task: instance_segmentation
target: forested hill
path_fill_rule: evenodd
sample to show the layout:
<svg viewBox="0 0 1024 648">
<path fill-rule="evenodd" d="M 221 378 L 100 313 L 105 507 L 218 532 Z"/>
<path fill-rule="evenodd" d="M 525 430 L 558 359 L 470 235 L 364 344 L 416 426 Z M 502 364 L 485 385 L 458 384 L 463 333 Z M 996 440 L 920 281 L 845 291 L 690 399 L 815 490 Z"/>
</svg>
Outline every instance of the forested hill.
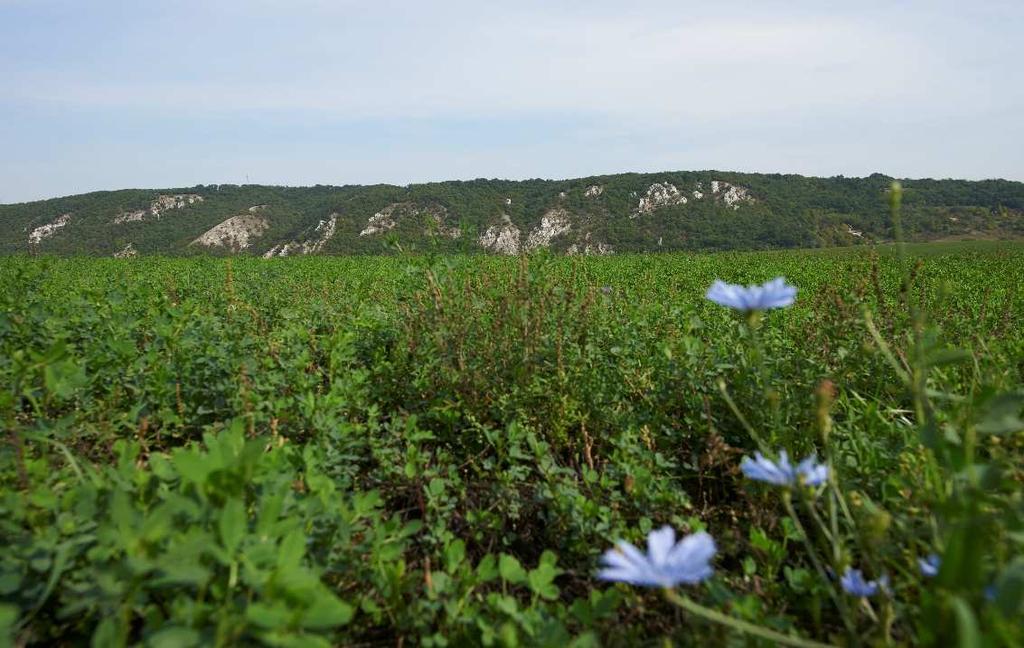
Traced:
<svg viewBox="0 0 1024 648">
<path fill-rule="evenodd" d="M 283 187 L 255 185 L 210 185 L 170 189 L 105 191 L 27 203 L 0 206 L 0 253 L 78 254 L 128 256 L 155 254 L 245 254 L 271 257 L 305 254 L 376 254 L 402 250 L 515 254 L 545 248 L 557 253 L 600 254 L 651 251 L 787 248 L 862 244 L 892 239 L 892 226 L 885 197 L 892 178 L 877 174 L 864 178 L 817 178 L 789 175 L 702 171 L 611 175 L 568 180 L 472 180 L 409 185 Z M 954 238 L 1007 238 L 1024 236 L 1024 183 L 1008 181 L 904 180 L 904 229 L 911 240 Z"/>
</svg>

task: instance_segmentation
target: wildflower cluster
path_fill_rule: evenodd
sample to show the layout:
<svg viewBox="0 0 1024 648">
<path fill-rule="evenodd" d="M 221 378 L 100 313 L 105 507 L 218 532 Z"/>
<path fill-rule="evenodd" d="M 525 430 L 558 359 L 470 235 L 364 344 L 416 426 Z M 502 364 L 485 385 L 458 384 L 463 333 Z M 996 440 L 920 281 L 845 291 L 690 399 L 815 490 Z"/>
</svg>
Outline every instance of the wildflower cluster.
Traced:
<svg viewBox="0 0 1024 648">
<path fill-rule="evenodd" d="M 598 574 L 601 579 L 635 585 L 666 588 L 668 599 L 691 613 L 753 635 L 790 645 L 810 645 L 803 640 L 777 633 L 710 610 L 669 590 L 678 585 L 694 585 L 711 578 L 713 571 L 710 563 L 716 552 L 714 539 L 705 531 L 686 536 L 677 542 L 674 530 L 668 526 L 648 533 L 646 555 L 629 542 L 620 541 L 615 548 L 606 552 L 602 559 L 604 567 Z M 792 502 L 794 496 L 807 506 L 823 537 L 834 544 L 836 532 L 825 527 L 814 510 L 818 489 L 828 486 L 832 477 L 829 465 L 812 454 L 797 463 L 792 463 L 786 450 L 782 448 L 774 461 L 758 451 L 742 459 L 739 469 L 746 478 L 782 488 L 786 508 L 826 586 L 830 588 L 840 570 L 838 582 L 842 592 L 861 601 L 861 605 L 871 617 L 876 617 L 866 599 L 884 594 L 887 598 L 892 596 L 889 577 L 884 573 L 873 579 L 866 578 L 862 570 L 842 563 L 844 552 L 834 545 L 832 567 L 826 567 L 817 556 L 813 541 L 800 523 Z M 717 281 L 707 290 L 707 298 L 715 303 L 735 309 L 750 315 L 763 310 L 788 306 L 794 302 L 797 290 L 780 277 L 758 286 L 742 286 Z M 919 570 L 924 577 L 936 577 L 940 568 L 940 558 L 935 553 L 918 559 Z M 855 626 L 848 616 L 848 607 L 833 589 L 834 599 L 852 638 Z M 836 493 L 830 493 L 834 507 Z M 752 438 L 761 443 L 751 430 Z"/>
</svg>

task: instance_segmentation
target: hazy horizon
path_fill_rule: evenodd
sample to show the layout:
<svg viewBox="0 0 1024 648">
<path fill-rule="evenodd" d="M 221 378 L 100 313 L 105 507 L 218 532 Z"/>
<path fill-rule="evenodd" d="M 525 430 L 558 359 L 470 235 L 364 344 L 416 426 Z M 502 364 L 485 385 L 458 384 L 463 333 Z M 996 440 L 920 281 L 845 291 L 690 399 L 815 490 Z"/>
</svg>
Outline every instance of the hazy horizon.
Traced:
<svg viewBox="0 0 1024 648">
<path fill-rule="evenodd" d="M 460 0 L 420 5 L 317 0 L 137 3 L 103 0 L 87 4 L 61 0 L 0 0 L 0 203 L 7 204 L 103 190 L 245 183 L 272 185 L 414 184 L 486 177 L 512 180 L 708 169 L 830 177 L 882 173 L 896 177 L 1024 180 L 1024 85 L 1018 62 L 1024 58 L 1024 4 L 999 1 L 965 5 L 952 2 L 861 3 L 854 8 L 787 2 L 704 4 L 659 0 L 628 8 L 609 1 L 485 6 Z"/>
</svg>

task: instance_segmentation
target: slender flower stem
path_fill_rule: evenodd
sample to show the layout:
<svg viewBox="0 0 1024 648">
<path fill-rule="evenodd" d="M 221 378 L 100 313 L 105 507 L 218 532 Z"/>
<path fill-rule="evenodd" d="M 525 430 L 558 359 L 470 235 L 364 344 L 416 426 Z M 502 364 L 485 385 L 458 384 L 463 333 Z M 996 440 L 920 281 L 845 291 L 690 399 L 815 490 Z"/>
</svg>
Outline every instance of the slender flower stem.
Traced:
<svg viewBox="0 0 1024 648">
<path fill-rule="evenodd" d="M 665 596 L 673 604 L 694 615 L 704 619 L 765 640 L 770 641 L 778 645 L 792 646 L 798 648 L 836 648 L 831 644 L 827 644 L 780 633 L 769 629 L 725 614 L 698 604 L 685 596 L 681 596 L 671 589 L 665 589 Z"/>
<path fill-rule="evenodd" d="M 820 516 L 813 504 L 813 501 L 807 498 L 803 497 L 801 499 L 803 504 L 823 535 L 828 541 L 830 544 L 835 545 L 835 537 Z M 836 568 L 834 564 L 832 568 Z"/>
<path fill-rule="evenodd" d="M 847 610 L 845 602 L 836 590 L 824 567 L 812 542 L 801 522 L 792 504 L 791 494 L 787 491 L 783 493 L 783 500 L 786 511 L 792 520 L 806 547 L 811 561 L 823 581 L 827 584 L 830 595 L 838 609 L 853 645 L 858 643 L 856 632 Z"/>
<path fill-rule="evenodd" d="M 719 379 L 717 383 L 719 390 L 730 409 L 740 422 L 741 424 L 757 445 L 759 450 L 763 452 L 768 452 L 769 450 L 759 435 L 747 420 L 739 409 L 728 390 L 724 380 Z"/>
<path fill-rule="evenodd" d="M 911 377 L 896 358 L 887 342 L 884 339 L 874 324 L 872 315 L 870 310 L 864 310 L 863 318 L 865 325 L 873 339 L 878 346 L 884 357 L 889 363 L 903 383 L 908 387 L 912 385 Z"/>
<path fill-rule="evenodd" d="M 777 441 L 777 434 L 781 426 L 781 409 L 779 399 L 771 386 L 771 374 L 767 362 L 767 357 L 759 331 L 762 314 L 756 310 L 748 314 L 745 324 L 751 339 L 763 395 L 767 399 L 772 416 L 772 442 Z"/>
</svg>

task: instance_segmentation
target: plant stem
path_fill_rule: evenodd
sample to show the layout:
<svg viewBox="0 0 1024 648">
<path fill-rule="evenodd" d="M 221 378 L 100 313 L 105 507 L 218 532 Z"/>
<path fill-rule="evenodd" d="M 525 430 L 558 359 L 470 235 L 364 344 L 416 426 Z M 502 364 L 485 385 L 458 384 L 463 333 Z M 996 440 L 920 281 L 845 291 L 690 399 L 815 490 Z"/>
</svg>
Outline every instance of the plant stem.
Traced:
<svg viewBox="0 0 1024 648">
<path fill-rule="evenodd" d="M 826 571 L 810 538 L 802 524 L 792 504 L 791 494 L 787 491 L 783 493 L 783 500 L 786 511 L 792 520 L 806 547 L 812 563 L 822 579 L 827 584 L 830 595 L 836 605 L 853 645 L 858 643 L 854 626 L 849 616 L 845 603 L 836 590 Z"/>
<path fill-rule="evenodd" d="M 772 417 L 771 439 L 773 443 L 778 441 L 778 432 L 781 428 L 781 413 L 780 400 L 778 395 L 771 386 L 771 375 L 767 362 L 767 357 L 759 331 L 762 315 L 759 311 L 752 311 L 747 317 L 745 323 L 752 342 L 758 374 L 761 384 L 762 395 L 767 400 Z"/>
<path fill-rule="evenodd" d="M 742 414 L 729 392 L 724 380 L 719 379 L 717 383 L 719 390 L 730 409 L 740 422 L 741 424 L 757 445 L 762 452 L 768 452 L 769 450 L 752 426 Z"/>
<path fill-rule="evenodd" d="M 793 646 L 799 648 L 835 648 L 831 645 L 780 633 L 769 629 L 725 614 L 698 604 L 685 596 L 681 596 L 671 589 L 665 589 L 665 596 L 673 604 L 694 615 L 704 619 L 765 640 L 770 641 L 777 645 Z"/>
</svg>

